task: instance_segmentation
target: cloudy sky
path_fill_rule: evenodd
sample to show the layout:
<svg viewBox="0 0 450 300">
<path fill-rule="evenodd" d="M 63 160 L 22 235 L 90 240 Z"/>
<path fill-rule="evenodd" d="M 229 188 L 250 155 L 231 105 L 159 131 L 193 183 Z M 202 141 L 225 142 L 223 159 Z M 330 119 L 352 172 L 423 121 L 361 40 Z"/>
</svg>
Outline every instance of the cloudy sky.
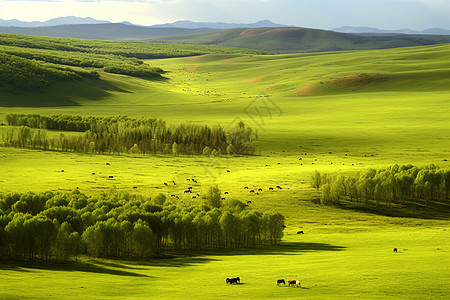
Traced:
<svg viewBox="0 0 450 300">
<path fill-rule="evenodd" d="M 405 28 L 419 30 L 435 27 L 450 29 L 450 0 L 128 0 L 0 0 L 0 18 L 5 20 L 12 19 L 18 19 L 24 21 L 44 21 L 52 18 L 64 16 L 90 17 L 100 20 L 108 20 L 114 22 L 128 21 L 136 24 L 147 25 L 159 24 L 181 20 L 190 20 L 200 22 L 219 22 L 252 23 L 260 20 L 267 19 L 277 23 L 313 28 L 328 29 L 344 26 L 363 26 L 376 27 L 382 29 L 401 29 Z"/>
</svg>

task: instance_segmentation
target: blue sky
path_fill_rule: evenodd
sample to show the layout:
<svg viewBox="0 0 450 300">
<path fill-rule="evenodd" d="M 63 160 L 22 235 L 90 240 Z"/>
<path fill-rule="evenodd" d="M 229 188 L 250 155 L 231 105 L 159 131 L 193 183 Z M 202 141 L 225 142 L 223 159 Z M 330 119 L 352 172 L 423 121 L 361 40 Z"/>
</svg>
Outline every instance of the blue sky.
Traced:
<svg viewBox="0 0 450 300">
<path fill-rule="evenodd" d="M 189 20 L 201 22 L 221 22 L 252 23 L 260 20 L 267 19 L 277 23 L 313 28 L 330 29 L 345 26 L 363 26 L 376 27 L 382 29 L 407 29 L 422 30 L 434 27 L 450 29 L 450 0 L 129 0 L 26 0 L 0 0 L 0 19 L 18 19 L 24 21 L 44 21 L 56 17 L 67 16 L 90 17 L 101 20 L 108 20 L 114 22 L 128 21 L 136 24 L 147 25 L 159 24 L 181 20 Z"/>
</svg>

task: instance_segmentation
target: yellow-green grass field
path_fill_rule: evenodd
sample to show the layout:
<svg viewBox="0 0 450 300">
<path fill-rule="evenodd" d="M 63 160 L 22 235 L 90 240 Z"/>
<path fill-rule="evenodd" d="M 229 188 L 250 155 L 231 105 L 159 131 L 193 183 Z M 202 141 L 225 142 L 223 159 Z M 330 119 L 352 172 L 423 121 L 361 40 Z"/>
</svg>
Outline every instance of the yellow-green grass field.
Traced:
<svg viewBox="0 0 450 300">
<path fill-rule="evenodd" d="M 0 263 L 0 298 L 51 299 L 71 298 L 96 299 L 222 299 L 226 298 L 273 299 L 305 298 L 314 299 L 352 298 L 445 299 L 450 292 L 450 256 L 449 215 L 425 210 L 427 218 L 391 217 L 317 204 L 321 193 L 311 188 L 311 175 L 316 170 L 326 173 L 352 173 L 371 168 L 382 168 L 398 163 L 422 166 L 433 163 L 445 168 L 450 167 L 450 45 L 372 51 L 262 56 L 226 56 L 216 55 L 146 61 L 151 65 L 162 67 L 168 80 L 156 82 L 119 75 L 102 74 L 101 81 L 89 80 L 73 83 L 61 83 L 41 92 L 1 93 L 0 121 L 8 113 L 19 113 L 140 116 L 161 118 L 170 123 L 189 122 L 227 127 L 241 120 L 258 130 L 257 155 L 240 157 L 96 155 L 7 148 L 0 148 L 0 192 L 15 192 L 80 189 L 83 193 L 93 193 L 111 188 L 149 195 L 160 193 L 179 195 L 182 202 L 195 201 L 181 192 L 189 185 L 201 195 L 213 184 L 230 193 L 226 197 L 252 202 L 249 209 L 278 211 L 286 216 L 286 230 L 282 245 L 269 248 L 218 253 L 197 253 L 170 259 L 144 261 L 92 260 L 83 256 L 79 263 L 46 266 L 39 263 Z M 278 278 L 301 280 L 302 288 L 276 287 Z M 235 286 L 226 285 L 225 278 L 239 275 L 243 284 Z M 264 189 L 259 195 L 250 194 L 245 186 Z M 186 178 L 197 178 L 198 184 L 187 183 Z M 163 183 L 174 180 L 179 184 L 166 187 Z M 283 190 L 268 191 L 278 184 Z M 0 134 L 7 130 L 8 126 L 0 126 Z M 297 230 L 304 230 L 305 235 L 296 235 Z"/>
</svg>

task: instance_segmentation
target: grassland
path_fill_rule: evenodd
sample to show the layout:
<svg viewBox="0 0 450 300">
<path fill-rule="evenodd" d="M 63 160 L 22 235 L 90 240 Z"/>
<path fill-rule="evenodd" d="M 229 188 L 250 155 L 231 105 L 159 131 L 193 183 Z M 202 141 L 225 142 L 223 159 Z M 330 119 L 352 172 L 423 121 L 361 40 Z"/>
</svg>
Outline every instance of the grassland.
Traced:
<svg viewBox="0 0 450 300">
<path fill-rule="evenodd" d="M 90 193 L 111 188 L 153 195 L 157 193 L 181 193 L 187 178 L 198 178 L 196 189 L 202 192 L 215 182 L 233 198 L 252 201 L 251 208 L 259 210 L 276 210 L 287 217 L 283 245 L 265 249 L 243 250 L 239 252 L 201 253 L 169 259 L 148 261 L 92 260 L 86 257 L 79 263 L 46 266 L 39 263 L 0 263 L 0 297 L 7 299 L 25 298 L 36 299 L 84 298 L 99 299 L 189 298 L 206 299 L 234 298 L 238 299 L 351 298 L 445 299 L 450 291 L 449 215 L 428 211 L 428 218 L 391 217 L 316 204 L 320 194 L 310 187 L 310 178 L 315 169 L 328 173 L 349 172 L 409 163 L 422 166 L 432 163 L 448 168 L 450 152 L 449 89 L 450 45 L 435 46 L 374 51 L 266 56 L 250 55 L 213 55 L 145 61 L 166 71 L 167 81 L 157 82 L 120 75 L 101 73 L 101 80 L 85 80 L 73 83 L 58 83 L 41 93 L 22 91 L 12 93 L 0 92 L 0 120 L 8 113 L 18 113 L 145 116 L 162 118 L 171 123 L 187 122 L 228 126 L 240 120 L 258 129 L 258 152 L 256 156 L 211 158 L 195 156 L 190 157 L 111 155 L 92 155 L 5 148 L 0 148 L 0 186 L 2 191 L 80 190 Z M 303 289 L 276 287 L 277 278 L 301 279 Z M 235 286 L 225 285 L 225 277 L 240 276 L 243 284 Z M 260 195 L 250 195 L 243 186 L 265 189 Z M 164 187 L 163 182 L 171 180 L 181 182 L 175 187 Z M 267 187 L 281 185 L 283 190 L 268 192 Z M 296 235 L 297 230 L 304 230 L 305 235 Z M 398 247 L 399 253 L 392 253 L 392 247 Z M 7 130 L 7 126 L 0 126 L 0 132 Z M 182 197 L 181 201 L 193 201 Z"/>
</svg>

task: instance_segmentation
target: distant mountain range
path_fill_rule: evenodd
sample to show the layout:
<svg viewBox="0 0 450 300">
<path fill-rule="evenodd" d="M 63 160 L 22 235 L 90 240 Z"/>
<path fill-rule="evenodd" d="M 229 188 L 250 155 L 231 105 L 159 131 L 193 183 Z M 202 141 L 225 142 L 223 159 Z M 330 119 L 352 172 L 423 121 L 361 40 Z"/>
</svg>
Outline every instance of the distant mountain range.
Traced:
<svg viewBox="0 0 450 300">
<path fill-rule="evenodd" d="M 127 25 L 132 25 L 141 27 L 162 28 L 172 28 L 195 29 L 202 29 L 206 28 L 219 30 L 235 28 L 246 28 L 269 27 L 284 27 L 287 25 L 278 24 L 274 23 L 269 20 L 264 20 L 253 23 L 246 24 L 242 23 L 205 22 L 195 22 L 188 20 L 181 21 L 177 21 L 172 23 L 161 24 L 150 26 L 143 26 L 124 21 L 119 23 Z M 12 20 L 6 20 L 0 19 L 0 26 L 13 27 L 44 27 L 64 25 L 97 24 L 113 23 L 109 21 L 97 20 L 89 17 L 83 18 L 72 16 L 61 17 L 42 22 L 36 21 L 30 22 L 26 22 L 14 19 Z"/>
<path fill-rule="evenodd" d="M 40 27 L 53 26 L 73 24 L 93 24 L 112 23 L 108 21 L 104 21 L 96 20 L 90 17 L 84 18 L 77 17 L 73 16 L 66 17 L 62 17 L 51 19 L 47 21 L 42 22 L 36 21 L 30 22 L 26 22 L 15 19 L 10 20 L 6 20 L 0 19 L 0 26 L 24 27 Z"/>
<path fill-rule="evenodd" d="M 415 35 L 419 34 L 442 35 L 450 35 L 450 30 L 439 28 L 432 28 L 422 31 L 416 31 L 408 29 L 392 30 L 383 30 L 375 28 L 367 27 L 359 27 L 345 26 L 339 28 L 331 29 L 334 31 L 344 33 L 349 33 L 358 34 L 362 33 L 377 34 L 390 34 L 394 33 L 403 34 L 415 34 Z"/>
</svg>

